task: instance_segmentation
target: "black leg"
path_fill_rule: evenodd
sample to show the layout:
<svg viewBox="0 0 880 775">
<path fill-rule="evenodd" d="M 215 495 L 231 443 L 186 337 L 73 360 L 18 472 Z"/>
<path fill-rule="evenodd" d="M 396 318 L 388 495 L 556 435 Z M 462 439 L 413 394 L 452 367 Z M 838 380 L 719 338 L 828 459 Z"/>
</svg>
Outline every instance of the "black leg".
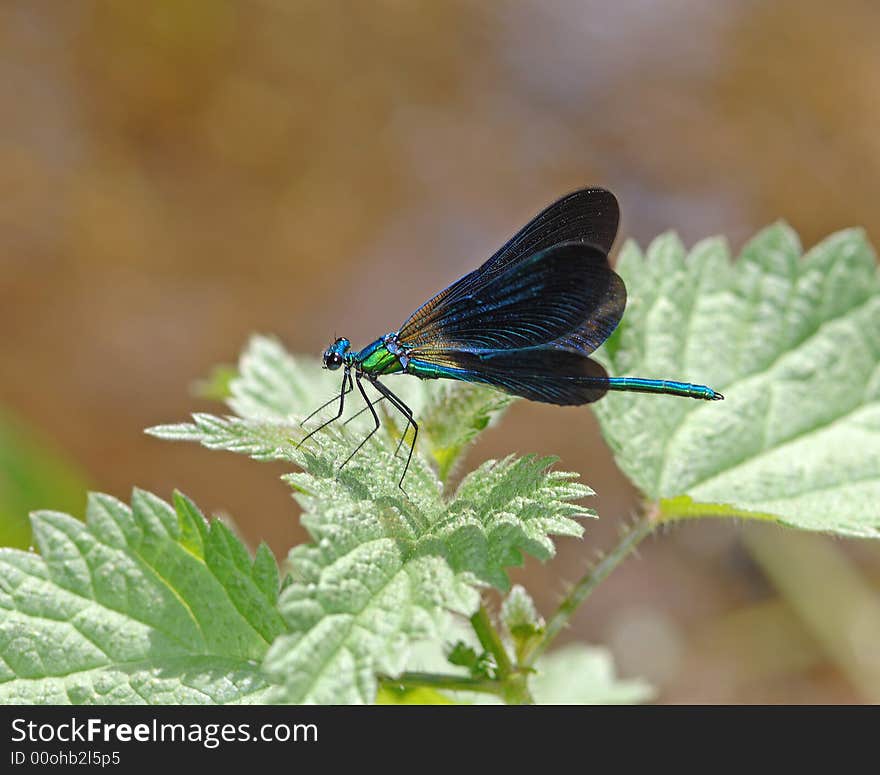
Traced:
<svg viewBox="0 0 880 775">
<path fill-rule="evenodd" d="M 376 379 L 371 377 L 371 384 L 399 410 L 404 414 L 407 420 L 407 426 L 405 426 L 401 440 L 398 445 L 398 450 L 402 443 L 409 425 L 412 425 L 414 432 L 410 448 L 405 466 L 398 487 L 403 491 L 402 485 L 409 467 L 418 435 L 419 427 L 417 422 L 413 419 L 413 415 L 411 409 L 391 391 Z"/>
<path fill-rule="evenodd" d="M 325 408 L 339 399 L 339 395 L 334 395 L 334 396 L 315 409 L 315 410 L 303 419 L 300 424 L 301 427 L 305 426 L 306 423 Z"/>
<path fill-rule="evenodd" d="M 394 457 L 397 458 L 406 436 L 406 432 L 408 431 L 410 425 L 414 425 L 414 434 L 417 434 L 417 427 L 411 416 L 405 414 L 403 406 L 394 405 L 406 416 L 407 422 L 403 430 L 401 436 L 395 449 Z"/>
<path fill-rule="evenodd" d="M 320 425 L 308 433 L 296 446 L 297 449 L 307 440 L 312 436 L 342 416 L 344 409 L 344 401 L 345 397 L 353 388 L 353 382 L 349 371 L 346 371 L 343 377 L 341 389 L 339 396 L 339 406 L 337 414 Z M 320 407 L 302 422 L 305 422 L 336 399 L 335 398 Z"/>
<path fill-rule="evenodd" d="M 380 421 L 372 403 L 366 393 L 361 381 L 361 377 L 360 373 L 356 373 L 357 386 L 366 404 L 366 408 L 371 412 L 375 423 L 374 427 L 339 467 L 339 471 L 351 460 L 364 445 L 376 432 L 380 427 Z"/>
<path fill-rule="evenodd" d="M 388 397 L 393 406 L 403 413 L 407 421 L 402 433 L 394 454 L 397 456 L 404 440 L 408 429 L 411 424 L 416 425 L 412 419 L 412 413 L 397 396 L 388 391 L 387 394 L 380 391 L 380 396 L 372 402 L 373 406 Z M 364 407 L 343 423 L 348 424 L 369 409 L 369 405 Z M 370 379 L 371 384 L 378 389 L 376 379 Z M 392 398 L 397 400 L 396 404 Z"/>
<path fill-rule="evenodd" d="M 349 423 L 354 420 L 358 417 L 365 412 L 369 410 L 369 406 L 366 406 L 344 421 L 345 426 Z M 385 396 L 381 395 L 371 403 L 374 405 L 385 399 Z"/>
<path fill-rule="evenodd" d="M 335 401 L 339 399 L 339 396 L 334 396 L 317 408 L 301 421 L 300 425 L 304 426 L 309 420 Z M 346 394 L 353 389 L 353 384 L 351 380 L 350 374 L 346 373 L 343 377 L 343 384 L 342 382 L 343 392 Z"/>
<path fill-rule="evenodd" d="M 347 425 L 365 412 L 369 410 L 370 406 L 366 406 L 344 421 L 344 424 Z M 395 451 L 395 457 L 396 457 L 404 439 L 409 426 L 410 425 L 409 418 L 407 418 L 407 422 L 400 440 Z M 379 397 L 372 401 L 372 405 L 374 406 L 387 398 L 384 394 L 380 394 Z M 392 404 L 399 410 L 402 410 L 399 406 Z"/>
<path fill-rule="evenodd" d="M 398 403 L 391 402 L 405 417 L 406 422 L 395 450 L 394 457 L 397 458 L 406 436 L 408 430 L 411 424 L 414 428 L 414 439 L 418 431 L 417 426 L 413 419 L 412 414 L 408 407 L 403 402 L 398 399 Z"/>
<path fill-rule="evenodd" d="M 411 418 L 407 416 L 407 423 L 405 426 L 395 451 L 394 455 L 397 457 L 409 427 Z M 365 412 L 370 408 L 366 406 L 344 421 L 344 424 L 347 425 Z M 387 398 L 384 394 L 380 394 L 379 397 L 373 400 L 372 405 L 374 406 Z M 398 410 L 402 411 L 401 407 L 395 404 L 393 404 Z"/>
</svg>

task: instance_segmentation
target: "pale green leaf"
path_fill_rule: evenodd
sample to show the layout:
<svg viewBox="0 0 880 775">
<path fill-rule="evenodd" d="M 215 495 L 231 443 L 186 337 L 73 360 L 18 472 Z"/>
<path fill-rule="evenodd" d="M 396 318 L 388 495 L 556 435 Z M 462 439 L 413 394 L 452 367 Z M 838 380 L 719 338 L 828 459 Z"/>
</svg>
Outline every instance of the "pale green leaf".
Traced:
<svg viewBox="0 0 880 775">
<path fill-rule="evenodd" d="M 571 481 L 571 475 L 547 470 L 548 461 L 525 458 L 488 463 L 465 479 L 451 502 L 435 501 L 430 509 L 420 508 L 403 496 L 373 497 L 361 481 L 346 482 L 305 472 L 287 476 L 299 492 L 297 497 L 303 508 L 303 522 L 315 543 L 295 548 L 289 556 L 294 582 L 282 593 L 281 606 L 292 634 L 278 639 L 265 663 L 274 678 L 284 684 L 284 691 L 275 698 L 297 702 L 366 702 L 375 696 L 377 672 L 396 676 L 405 666 L 410 642 L 426 638 L 440 638 L 448 629 L 448 611 L 471 615 L 480 603 L 475 586 L 486 582 L 504 588 L 509 584 L 504 568 L 521 563 L 524 550 L 544 559 L 554 552 L 548 534 L 581 535 L 581 526 L 573 520 L 586 512 L 568 500 L 589 494 L 587 489 Z"/>
<path fill-rule="evenodd" d="M 176 494 L 173 507 L 144 491 L 134 490 L 131 508 L 108 495 L 92 494 L 88 501 L 86 525 L 60 512 L 36 512 L 32 518 L 35 540 L 41 554 L 0 548 L 0 702 L 33 704 L 218 703 L 263 702 L 267 695 L 267 682 L 259 667 L 270 643 L 285 629 L 277 609 L 278 575 L 267 549 L 261 548 L 254 563 L 232 533 L 218 520 L 208 525 L 192 501 Z"/>
<path fill-rule="evenodd" d="M 655 691 L 641 679 L 621 679 L 616 677 L 612 656 L 607 649 L 574 643 L 556 650 L 539 659 L 536 665 L 537 672 L 530 682 L 533 695 L 537 704 L 634 704 L 652 700 Z"/>
<path fill-rule="evenodd" d="M 440 478 L 445 481 L 464 450 L 481 432 L 495 422 L 514 399 L 505 393 L 474 385 L 448 382 L 430 385 L 421 428 L 428 453 L 436 464 Z"/>
<path fill-rule="evenodd" d="M 676 236 L 658 237 L 644 256 L 630 243 L 623 250 L 618 267 L 627 284 L 629 300 L 623 322 L 599 355 L 613 374 L 682 380 L 706 384 L 726 395 L 723 402 L 702 402 L 674 397 L 611 393 L 595 406 L 604 434 L 622 469 L 650 500 L 659 502 L 661 520 L 707 515 L 765 518 L 802 528 L 862 536 L 880 537 L 880 286 L 875 255 L 861 231 L 851 230 L 832 235 L 803 256 L 795 233 L 779 223 L 757 234 L 734 263 L 723 240 L 705 240 L 687 254 Z"/>
<path fill-rule="evenodd" d="M 544 631 L 545 621 L 538 613 L 535 605 L 529 593 L 521 585 L 514 585 L 504 600 L 501 611 L 501 620 L 510 635 L 518 661 L 522 662 L 528 649 L 539 640 Z"/>
<path fill-rule="evenodd" d="M 501 612 L 501 620 L 509 632 L 513 633 L 519 630 L 530 632 L 540 631 L 544 626 L 544 619 L 538 614 L 535 604 L 528 592 L 520 585 L 514 585 L 503 602 Z"/>
</svg>

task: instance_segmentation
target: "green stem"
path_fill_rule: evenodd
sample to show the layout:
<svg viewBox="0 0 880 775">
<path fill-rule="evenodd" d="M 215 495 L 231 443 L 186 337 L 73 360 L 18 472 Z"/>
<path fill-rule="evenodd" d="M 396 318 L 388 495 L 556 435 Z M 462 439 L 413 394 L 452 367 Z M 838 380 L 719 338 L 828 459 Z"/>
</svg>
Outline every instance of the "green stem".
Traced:
<svg viewBox="0 0 880 775">
<path fill-rule="evenodd" d="M 470 620 L 474 630 L 483 648 L 494 656 L 499 679 L 504 680 L 513 670 L 513 666 L 501 639 L 494 627 L 485 606 L 481 605 L 477 613 L 472 616 Z"/>
<path fill-rule="evenodd" d="M 500 695 L 502 691 L 501 683 L 490 679 L 479 679 L 462 676 L 429 673 L 425 672 L 406 672 L 397 677 L 380 676 L 380 683 L 390 688 L 420 688 L 427 687 L 439 690 L 460 691 L 470 691 Z"/>
<path fill-rule="evenodd" d="M 652 532 L 657 523 L 657 514 L 652 512 L 639 519 L 621 538 L 617 545 L 595 565 L 575 584 L 548 621 L 542 637 L 523 654 L 520 665 L 527 668 L 531 667 L 561 631 L 565 628 L 576 611 L 586 600 L 594 590 L 640 542 Z"/>
<path fill-rule="evenodd" d="M 499 634 L 493 625 L 485 606 L 481 605 L 477 613 L 472 616 L 470 621 L 477 636 L 483 648 L 495 658 L 497 673 L 498 692 L 507 704 L 534 704 L 534 700 L 528 687 L 528 673 L 520 671 L 518 667 L 513 665 Z"/>
</svg>

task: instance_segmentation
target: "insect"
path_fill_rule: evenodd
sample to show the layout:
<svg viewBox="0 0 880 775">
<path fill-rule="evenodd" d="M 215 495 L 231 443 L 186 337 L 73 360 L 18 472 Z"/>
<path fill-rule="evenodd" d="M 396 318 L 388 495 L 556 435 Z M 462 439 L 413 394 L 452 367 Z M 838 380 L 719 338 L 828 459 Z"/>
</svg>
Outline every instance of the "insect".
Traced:
<svg viewBox="0 0 880 775">
<path fill-rule="evenodd" d="M 609 377 L 604 368 L 588 356 L 612 334 L 623 314 L 627 296 L 623 281 L 609 266 L 608 255 L 618 230 L 619 208 L 613 193 L 600 188 L 586 188 L 569 194 L 540 212 L 479 268 L 467 274 L 423 304 L 399 327 L 356 352 L 347 338 L 339 337 L 323 352 L 323 366 L 329 370 L 344 369 L 340 393 L 303 420 L 303 424 L 338 399 L 338 413 L 308 433 L 299 444 L 342 416 L 346 397 L 356 385 L 366 405 L 375 425 L 339 468 L 345 466 L 381 426 L 374 404 L 386 399 L 406 420 L 397 451 L 412 426 L 412 438 L 399 486 L 402 490 L 420 429 L 411 409 L 379 379 L 391 374 L 410 374 L 423 379 L 450 379 L 484 384 L 526 399 L 560 405 L 580 405 L 596 401 L 610 390 L 654 393 L 708 400 L 723 400 L 723 395 L 702 384 L 633 377 Z M 371 401 L 363 383 L 368 382 L 379 395 Z"/>
</svg>

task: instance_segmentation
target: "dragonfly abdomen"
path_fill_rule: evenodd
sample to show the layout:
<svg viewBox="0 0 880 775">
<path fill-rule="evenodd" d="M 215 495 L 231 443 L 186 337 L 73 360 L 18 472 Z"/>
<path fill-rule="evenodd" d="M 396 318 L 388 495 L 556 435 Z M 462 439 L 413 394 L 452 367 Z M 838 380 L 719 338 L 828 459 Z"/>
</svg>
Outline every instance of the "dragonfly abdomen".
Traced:
<svg viewBox="0 0 880 775">
<path fill-rule="evenodd" d="M 631 377 L 614 377 L 608 379 L 608 390 L 614 390 L 632 392 L 639 392 L 679 396 L 705 400 L 723 400 L 723 395 L 709 387 L 704 385 L 668 380 L 660 380 Z"/>
</svg>

